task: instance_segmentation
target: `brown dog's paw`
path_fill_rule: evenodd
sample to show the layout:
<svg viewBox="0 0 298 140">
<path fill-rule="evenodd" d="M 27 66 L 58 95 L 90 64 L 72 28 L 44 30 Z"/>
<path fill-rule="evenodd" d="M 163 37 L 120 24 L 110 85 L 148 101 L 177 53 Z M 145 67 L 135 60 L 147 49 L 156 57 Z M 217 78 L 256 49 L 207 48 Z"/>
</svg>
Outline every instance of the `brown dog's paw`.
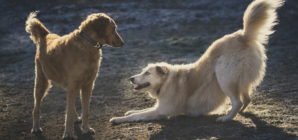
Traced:
<svg viewBox="0 0 298 140">
<path fill-rule="evenodd" d="M 92 128 L 81 128 L 84 134 L 87 133 L 91 134 L 95 134 L 95 130 Z"/>
<path fill-rule="evenodd" d="M 43 130 L 39 127 L 40 128 L 32 128 L 31 133 L 41 133 L 42 131 Z"/>
<path fill-rule="evenodd" d="M 63 139 L 75 139 L 73 137 L 73 133 L 71 132 L 65 132 L 63 136 Z"/>
</svg>

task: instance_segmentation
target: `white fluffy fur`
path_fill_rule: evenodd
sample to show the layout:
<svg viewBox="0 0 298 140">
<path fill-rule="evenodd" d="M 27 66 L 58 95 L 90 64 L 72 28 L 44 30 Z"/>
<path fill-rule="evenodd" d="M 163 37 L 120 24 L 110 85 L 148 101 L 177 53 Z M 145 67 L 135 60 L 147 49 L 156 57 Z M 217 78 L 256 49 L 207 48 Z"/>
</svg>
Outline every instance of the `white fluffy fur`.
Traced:
<svg viewBox="0 0 298 140">
<path fill-rule="evenodd" d="M 151 120 L 159 118 L 159 116 L 170 116 L 174 115 L 185 114 L 194 116 L 203 114 L 207 114 L 217 109 L 223 105 L 228 96 L 232 103 L 232 109 L 228 114 L 217 119 L 218 122 L 225 122 L 231 120 L 235 117 L 239 110 L 243 111 L 251 101 L 250 94 L 262 80 L 264 76 L 267 58 L 265 52 L 265 48 L 262 44 L 267 44 L 268 36 L 273 33 L 272 28 L 276 23 L 277 16 L 275 10 L 283 4 L 283 0 L 256 0 L 251 3 L 246 10 L 243 18 L 244 22 L 244 29 L 225 36 L 217 40 L 211 45 L 200 59 L 194 63 L 186 65 L 172 65 L 164 63 L 150 64 L 144 69 L 142 73 L 133 77 L 132 82 L 138 87 L 150 82 L 150 86 L 140 89 L 149 92 L 150 96 L 157 99 L 157 103 L 154 107 L 142 110 L 136 110 L 128 111 L 124 117 L 116 117 L 111 119 L 110 122 L 115 123 L 119 123 L 143 120 Z"/>
</svg>

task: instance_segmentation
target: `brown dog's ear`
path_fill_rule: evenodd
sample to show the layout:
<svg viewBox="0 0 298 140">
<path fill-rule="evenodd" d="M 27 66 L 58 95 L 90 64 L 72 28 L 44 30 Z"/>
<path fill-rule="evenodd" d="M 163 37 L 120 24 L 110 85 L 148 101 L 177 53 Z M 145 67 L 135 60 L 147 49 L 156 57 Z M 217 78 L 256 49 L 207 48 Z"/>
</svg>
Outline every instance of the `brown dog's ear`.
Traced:
<svg viewBox="0 0 298 140">
<path fill-rule="evenodd" d="M 168 72 L 168 69 L 164 66 L 156 66 L 156 69 L 159 74 L 164 75 Z"/>
<path fill-rule="evenodd" d="M 109 23 L 109 18 L 103 15 L 103 14 L 101 15 L 98 14 L 94 15 L 90 15 L 90 17 L 88 17 L 90 21 L 90 25 L 89 23 L 90 28 L 96 32 L 99 37 L 103 37 L 105 36 L 107 27 Z"/>
</svg>

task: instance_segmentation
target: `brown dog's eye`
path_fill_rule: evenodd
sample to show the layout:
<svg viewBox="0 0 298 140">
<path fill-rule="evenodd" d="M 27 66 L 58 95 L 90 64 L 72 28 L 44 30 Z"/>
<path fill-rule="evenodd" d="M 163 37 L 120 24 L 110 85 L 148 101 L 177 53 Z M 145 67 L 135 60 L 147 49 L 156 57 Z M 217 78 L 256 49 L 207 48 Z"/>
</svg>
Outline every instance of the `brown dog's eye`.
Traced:
<svg viewBox="0 0 298 140">
<path fill-rule="evenodd" d="M 146 71 L 145 75 L 149 75 L 151 73 L 147 72 Z"/>
</svg>

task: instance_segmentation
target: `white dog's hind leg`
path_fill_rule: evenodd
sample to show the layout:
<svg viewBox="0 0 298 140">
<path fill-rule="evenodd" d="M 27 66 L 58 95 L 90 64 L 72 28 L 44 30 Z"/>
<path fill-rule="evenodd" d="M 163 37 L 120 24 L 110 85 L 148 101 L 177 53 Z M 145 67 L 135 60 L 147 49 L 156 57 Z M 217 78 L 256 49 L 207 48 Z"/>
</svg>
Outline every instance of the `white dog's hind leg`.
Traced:
<svg viewBox="0 0 298 140">
<path fill-rule="evenodd" d="M 220 117 L 215 121 L 220 122 L 224 122 L 232 120 L 236 115 L 242 106 L 243 104 L 240 98 L 240 94 L 238 90 L 238 83 L 234 82 L 232 82 L 233 78 L 238 78 L 236 77 L 232 77 L 235 76 L 229 73 L 230 72 L 224 71 L 227 69 L 223 69 L 219 66 L 216 70 L 217 78 L 220 86 L 222 90 L 230 99 L 232 103 L 232 108 L 230 112 L 225 116 Z"/>
<path fill-rule="evenodd" d="M 243 92 L 243 96 L 242 99 L 244 105 L 243 106 L 241 110 L 239 111 L 242 112 L 243 112 L 249 104 L 251 101 L 250 94 L 251 90 L 252 89 L 248 88 Z"/>
<path fill-rule="evenodd" d="M 236 115 L 242 106 L 243 104 L 240 99 L 239 97 L 234 98 L 229 96 L 231 100 L 232 104 L 232 108 L 230 112 L 225 116 L 224 116 L 217 118 L 217 120 L 215 121 L 220 122 L 224 122 L 232 120 Z"/>
<path fill-rule="evenodd" d="M 149 120 L 153 120 L 158 118 L 160 114 L 159 114 L 158 110 L 151 108 L 143 112 L 133 114 L 128 116 L 120 117 L 115 117 L 110 119 L 110 122 L 113 123 L 119 123 L 130 122 L 142 120 L 143 121 Z"/>
</svg>

